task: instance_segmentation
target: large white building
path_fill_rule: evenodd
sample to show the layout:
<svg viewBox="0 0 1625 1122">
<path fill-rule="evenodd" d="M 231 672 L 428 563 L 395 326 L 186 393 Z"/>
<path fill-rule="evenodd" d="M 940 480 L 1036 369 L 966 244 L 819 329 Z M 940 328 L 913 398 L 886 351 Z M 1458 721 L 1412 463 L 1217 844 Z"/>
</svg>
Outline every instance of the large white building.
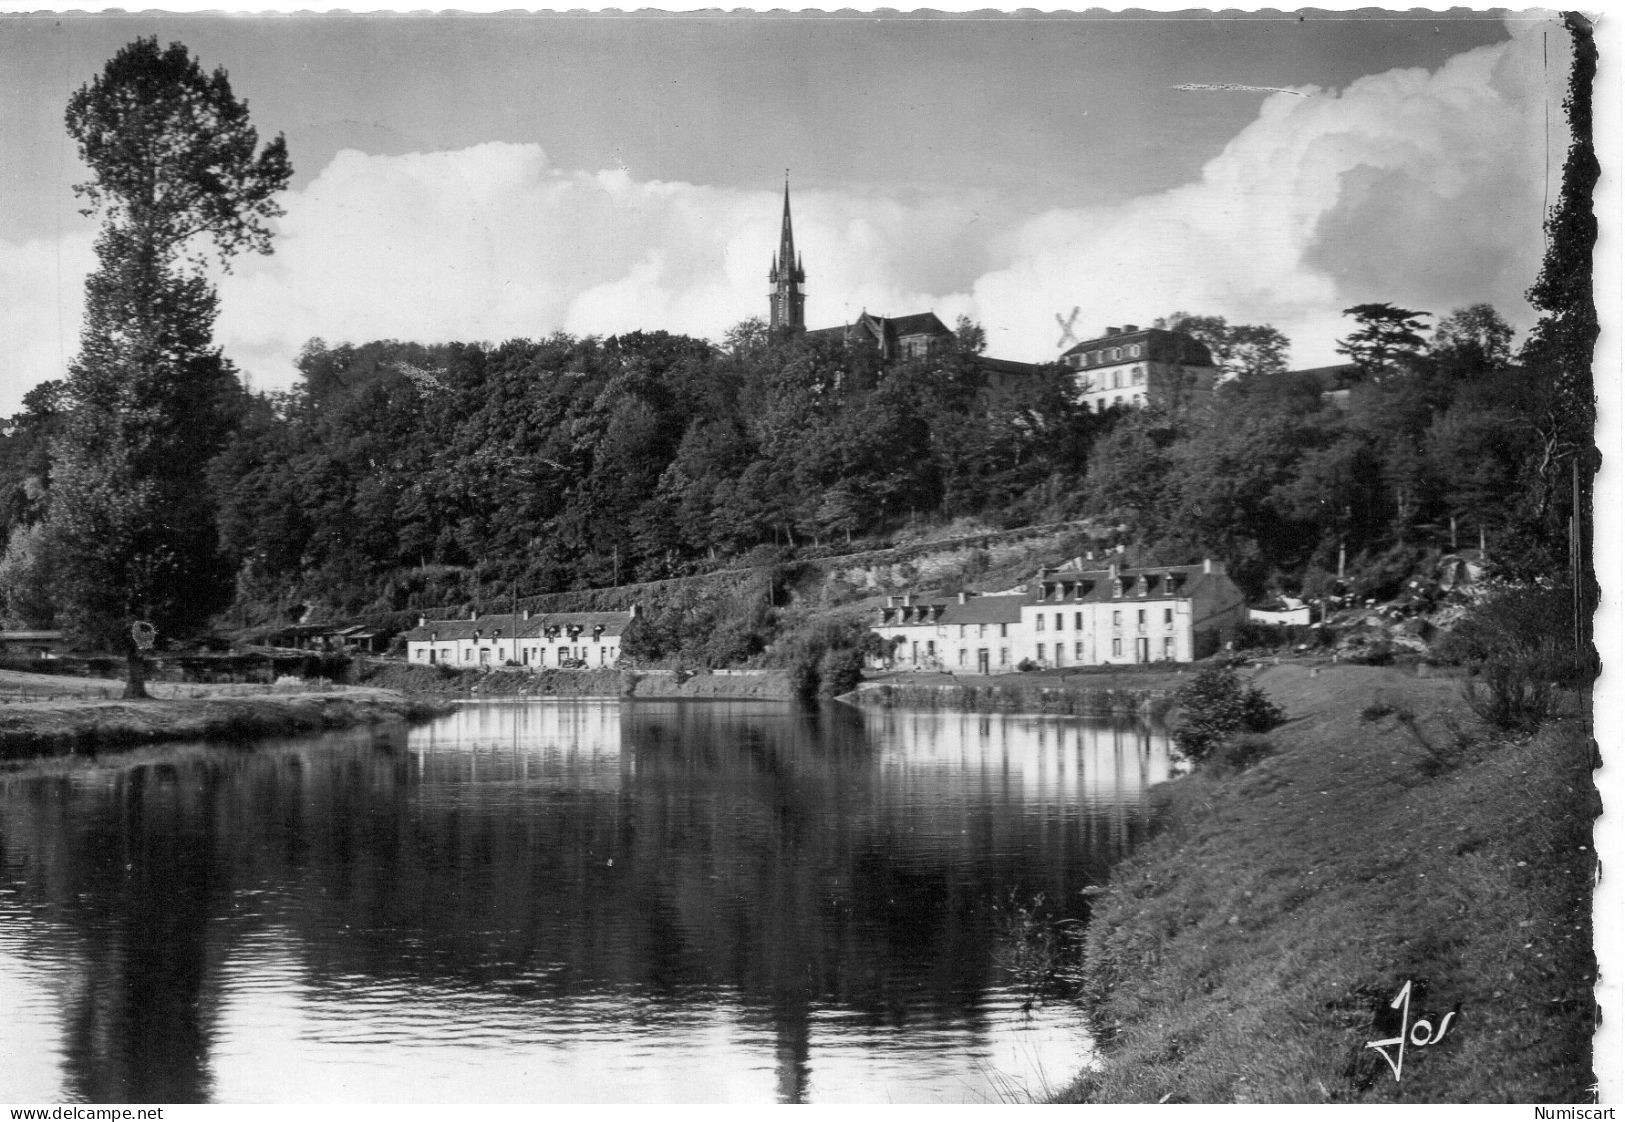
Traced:
<svg viewBox="0 0 1625 1122">
<path fill-rule="evenodd" d="M 1200 401 L 1209 397 L 1219 374 L 1206 345 L 1187 333 L 1131 325 L 1107 327 L 1105 335 L 1078 343 L 1063 353 L 1060 361 L 1072 371 L 1076 398 L 1097 413 L 1117 404 L 1138 407 L 1151 402 L 1173 405 Z"/>
<path fill-rule="evenodd" d="M 459 668 L 498 667 L 510 664 L 531 668 L 613 668 L 620 656 L 622 636 L 628 624 L 640 614 L 637 607 L 621 612 L 531 613 L 482 616 L 476 610 L 466 619 L 431 620 L 420 617 L 419 625 L 404 634 L 409 662 L 416 664 L 445 664 Z"/>
<path fill-rule="evenodd" d="M 1206 561 L 1198 565 L 1093 568 L 1081 558 L 1064 567 L 1041 570 L 1023 593 L 980 596 L 963 593 L 953 599 L 890 598 L 871 629 L 886 643 L 892 668 L 988 674 L 1014 671 L 1025 661 L 1043 668 L 1161 662 L 1189 662 L 1217 651 L 1221 631 L 1248 618 L 1243 595 L 1218 562 Z"/>
</svg>

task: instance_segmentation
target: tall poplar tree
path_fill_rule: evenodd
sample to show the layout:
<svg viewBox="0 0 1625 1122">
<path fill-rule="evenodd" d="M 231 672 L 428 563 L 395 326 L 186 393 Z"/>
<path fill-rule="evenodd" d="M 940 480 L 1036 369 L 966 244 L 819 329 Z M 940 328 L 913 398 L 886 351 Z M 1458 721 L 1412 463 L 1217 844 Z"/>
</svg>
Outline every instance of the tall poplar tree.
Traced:
<svg viewBox="0 0 1625 1122">
<path fill-rule="evenodd" d="M 136 620 L 151 624 L 164 639 L 187 638 L 230 601 L 232 572 L 221 552 L 203 469 L 224 443 L 242 394 L 232 367 L 211 340 L 218 299 L 205 271 L 211 251 L 224 269 L 239 251 L 271 252 L 269 221 L 283 213 L 274 198 L 292 174 L 281 135 L 261 147 L 245 103 L 235 98 L 223 68 L 208 75 L 180 42 L 161 49 L 155 38 L 142 38 L 121 49 L 97 78 L 70 98 L 65 122 L 92 177 L 74 189 L 104 221 L 96 246 L 98 268 L 88 279 L 80 352 L 69 371 L 70 420 L 55 449 L 48 529 L 61 568 L 56 584 L 60 619 L 75 639 L 126 653 L 130 674 L 125 696 L 144 697 L 141 653 L 131 634 Z"/>
</svg>

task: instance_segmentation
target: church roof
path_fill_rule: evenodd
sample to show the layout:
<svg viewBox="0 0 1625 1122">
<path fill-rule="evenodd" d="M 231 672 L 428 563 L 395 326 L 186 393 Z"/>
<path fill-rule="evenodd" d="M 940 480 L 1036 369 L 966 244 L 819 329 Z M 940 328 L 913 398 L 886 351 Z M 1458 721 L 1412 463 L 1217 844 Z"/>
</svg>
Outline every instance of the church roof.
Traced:
<svg viewBox="0 0 1625 1122">
<path fill-rule="evenodd" d="M 916 335 L 921 334 L 946 335 L 952 333 L 933 312 L 926 312 L 901 317 L 891 318 L 880 317 L 888 329 L 898 336 Z"/>
</svg>

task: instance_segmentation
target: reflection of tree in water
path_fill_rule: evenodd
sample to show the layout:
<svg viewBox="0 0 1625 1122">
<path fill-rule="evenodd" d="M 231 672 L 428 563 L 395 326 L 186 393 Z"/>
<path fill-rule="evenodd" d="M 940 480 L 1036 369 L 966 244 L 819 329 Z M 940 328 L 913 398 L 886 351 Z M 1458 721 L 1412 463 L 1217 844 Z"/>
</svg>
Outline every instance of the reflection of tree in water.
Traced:
<svg viewBox="0 0 1625 1122">
<path fill-rule="evenodd" d="M 1001 724 L 970 716 L 941 761 L 880 759 L 863 717 L 843 708 L 812 716 L 760 707 L 636 704 L 602 726 L 503 727 L 495 710 L 469 718 L 479 735 L 427 746 L 350 736 L 311 746 L 132 769 L 90 789 L 58 784 L 31 849 L 45 853 L 51 833 L 74 838 L 52 875 L 27 877 L 82 946 L 91 980 L 73 1006 L 68 1052 L 73 1091 L 87 1100 L 198 1101 L 209 1096 L 208 1044 L 218 1002 L 214 977 L 228 937 L 267 923 L 292 934 L 314 999 L 339 1008 L 379 981 L 404 982 L 420 993 L 480 991 L 541 1021 L 604 994 L 627 995 L 647 1018 L 710 995 L 743 1004 L 744 1018 L 772 1037 L 781 1099 L 806 1097 L 813 1015 L 834 1009 L 873 1031 L 930 1026 L 982 1032 L 998 927 L 993 907 L 1013 890 L 1076 902 L 1138 826 L 1133 808 L 1086 806 L 1082 792 L 1036 807 L 1015 774 L 1031 763 L 986 747 Z M 1133 778 L 1144 746 L 1133 734 L 1101 758 Z M 263 889 L 253 921 L 227 920 L 234 890 Z M 36 801 L 48 783 L 6 789 L 0 845 L 15 837 L 10 810 L 23 790 Z M 989 754 L 978 772 L 961 758 L 975 750 Z M 1083 754 L 1058 740 L 1044 751 Z"/>
<path fill-rule="evenodd" d="M 45 923 L 32 935 L 59 956 L 71 946 L 79 975 L 68 988 L 64 1048 L 65 1097 L 89 1102 L 201 1103 L 210 1099 L 209 1049 L 219 1002 L 215 970 L 223 951 L 207 920 L 221 911 L 227 894 L 216 857 L 215 824 L 224 769 L 194 763 L 183 770 L 160 765 L 139 767 L 92 782 L 58 777 L 10 787 L 4 794 L 6 849 L 21 856 L 22 892 L 36 904 Z"/>
</svg>

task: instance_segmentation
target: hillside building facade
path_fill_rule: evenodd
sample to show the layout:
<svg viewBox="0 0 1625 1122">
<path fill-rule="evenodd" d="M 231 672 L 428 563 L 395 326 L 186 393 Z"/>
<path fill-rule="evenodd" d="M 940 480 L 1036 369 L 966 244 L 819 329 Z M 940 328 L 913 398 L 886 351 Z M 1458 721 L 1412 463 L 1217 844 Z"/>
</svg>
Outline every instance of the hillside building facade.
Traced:
<svg viewBox="0 0 1625 1122">
<path fill-rule="evenodd" d="M 418 626 L 404 634 L 408 661 L 413 664 L 448 665 L 461 669 L 501 667 L 509 664 L 534 669 L 614 667 L 620 657 L 622 637 L 628 625 L 641 614 L 638 607 L 624 612 L 531 613 L 482 615 L 475 610 L 467 619 L 435 620 L 420 618 Z"/>
<path fill-rule="evenodd" d="M 1218 650 L 1221 633 L 1248 618 L 1244 597 L 1218 562 L 1206 561 L 1199 565 L 1097 568 L 1080 558 L 1063 567 L 1040 570 L 1023 593 L 977 596 L 963 592 L 953 599 L 890 598 L 871 627 L 890 653 L 883 661 L 890 668 L 980 674 L 1006 673 L 1019 669 L 1024 662 L 1040 668 L 1194 661 Z"/>
<path fill-rule="evenodd" d="M 1061 362 L 1072 370 L 1076 398 L 1097 413 L 1116 405 L 1142 407 L 1149 403 L 1178 405 L 1201 401 L 1212 392 L 1219 373 L 1206 346 L 1189 334 L 1157 328 L 1142 328 L 1134 325 L 1108 327 L 1102 336 L 1080 342 L 1063 353 Z"/>
</svg>

